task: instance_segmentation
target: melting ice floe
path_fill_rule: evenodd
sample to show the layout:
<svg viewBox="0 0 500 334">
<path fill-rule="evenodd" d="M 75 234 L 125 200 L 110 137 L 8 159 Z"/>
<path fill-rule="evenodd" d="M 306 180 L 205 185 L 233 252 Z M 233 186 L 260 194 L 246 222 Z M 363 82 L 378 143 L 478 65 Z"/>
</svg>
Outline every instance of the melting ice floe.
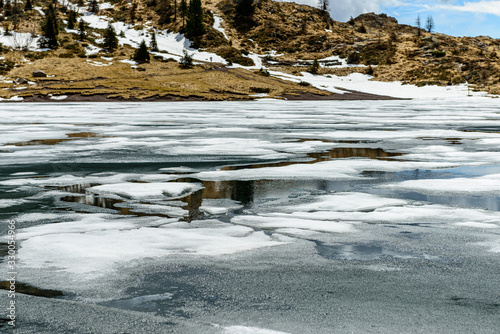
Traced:
<svg viewBox="0 0 500 334">
<path fill-rule="evenodd" d="M 287 332 L 278 331 L 267 329 L 255 327 L 241 326 L 227 326 L 229 327 L 224 327 L 224 334 L 291 334 Z"/>
<path fill-rule="evenodd" d="M 104 214 L 88 214 L 75 216 L 72 221 L 64 221 L 57 224 L 45 224 L 18 230 L 17 237 L 22 244 L 18 254 L 20 266 L 26 269 L 47 268 L 54 268 L 78 275 L 80 280 L 85 280 L 112 272 L 116 269 L 116 265 L 122 265 L 139 259 L 177 254 L 183 254 L 211 256 L 235 253 L 256 248 L 280 245 L 283 241 L 266 235 L 262 232 L 256 232 L 248 227 L 231 225 L 215 220 L 196 221 L 189 223 L 176 222 L 176 219 L 161 219 L 148 217 L 120 218 Z"/>
<path fill-rule="evenodd" d="M 151 198 L 164 196 L 169 199 L 174 199 L 186 196 L 198 190 L 202 189 L 202 185 L 191 183 L 172 182 L 168 183 L 121 183 L 104 185 L 87 188 L 87 191 L 99 194 L 115 194 L 127 198 Z"/>
<path fill-rule="evenodd" d="M 500 174 L 495 174 L 478 177 L 466 178 L 438 179 L 434 179 L 412 180 L 380 186 L 385 188 L 401 190 L 418 191 L 426 193 L 439 194 L 447 193 L 456 194 L 473 194 L 473 195 L 489 193 L 500 194 Z"/>
</svg>

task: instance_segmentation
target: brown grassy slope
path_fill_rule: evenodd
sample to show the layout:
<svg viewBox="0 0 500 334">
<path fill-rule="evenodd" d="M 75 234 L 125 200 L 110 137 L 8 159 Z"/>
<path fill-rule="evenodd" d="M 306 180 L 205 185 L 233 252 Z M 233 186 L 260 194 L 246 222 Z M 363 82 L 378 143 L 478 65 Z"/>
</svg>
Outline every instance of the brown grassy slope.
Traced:
<svg viewBox="0 0 500 334">
<path fill-rule="evenodd" d="M 76 94 L 87 95 L 92 95 L 96 94 L 127 99 L 142 99 L 156 97 L 175 96 L 180 100 L 195 97 L 206 100 L 247 99 L 257 92 L 269 92 L 270 97 L 279 97 L 285 94 L 294 94 L 300 92 L 307 92 L 322 95 L 326 93 L 310 87 L 303 87 L 297 84 L 263 76 L 243 69 L 230 69 L 208 65 L 196 66 L 191 69 L 181 69 L 177 62 L 168 62 L 153 60 L 138 67 L 143 70 L 134 69 L 129 65 L 118 61 L 120 57 L 115 57 L 111 62 L 100 58 L 89 59 L 46 57 L 12 70 L 8 75 L 12 78 L 25 78 L 36 83 L 32 85 L 22 84 L 18 85 L 7 82 L 0 83 L 0 97 L 9 98 L 16 95 L 26 97 L 36 95 L 45 96 L 49 94 L 58 95 Z M 42 78 L 32 78 L 33 69 L 40 69 L 47 73 L 50 77 Z M 19 87 L 29 87 L 18 91 Z"/>
<path fill-rule="evenodd" d="M 473 38 L 468 37 L 460 38 L 437 33 L 431 34 L 421 29 L 419 37 L 417 27 L 398 24 L 397 20 L 383 14 L 379 15 L 371 13 L 361 15 L 348 23 L 337 22 L 325 17 L 318 9 L 292 3 L 283 3 L 266 0 L 259 1 L 254 18 L 255 25 L 238 29 L 238 22 L 233 19 L 234 10 L 231 1 L 223 0 L 212 10 L 225 19 L 224 25 L 235 46 L 258 53 L 274 50 L 285 54 L 278 59 L 291 61 L 299 59 L 311 59 L 337 55 L 347 58 L 354 64 L 376 65 L 374 76 L 377 80 L 388 81 L 400 81 L 420 85 L 432 84 L 447 85 L 467 82 L 477 85 L 477 89 L 483 89 L 496 94 L 500 94 L 500 40 L 482 36 Z M 323 70 L 322 73 L 347 74 L 346 69 L 340 70 Z M 288 73 L 294 70 L 283 68 Z M 359 67 L 351 71 L 360 71 Z"/>
<path fill-rule="evenodd" d="M 252 24 L 243 24 L 234 17 L 234 3 L 230 0 L 202 0 L 205 11 L 206 34 L 201 41 L 208 51 L 216 52 L 229 60 L 246 64 L 249 60 L 243 56 L 248 52 L 264 53 L 273 50 L 284 55 L 275 58 L 293 63 L 298 59 L 311 59 L 337 55 L 346 58 L 353 64 L 373 65 L 376 80 L 389 81 L 397 80 L 418 85 L 432 84 L 445 85 L 467 82 L 475 84 L 477 88 L 500 94 L 500 41 L 488 37 L 460 38 L 438 34 L 430 34 L 422 30 L 419 37 L 417 28 L 398 24 L 396 20 L 385 15 L 364 14 L 347 23 L 333 21 L 315 8 L 298 4 L 263 0 L 258 2 Z M 85 78 L 87 74 L 97 72 L 108 80 L 107 89 L 123 96 L 143 97 L 154 94 L 201 94 L 207 98 L 223 98 L 226 93 L 230 99 L 252 92 L 250 88 L 265 79 L 273 95 L 279 95 L 283 90 L 306 89 L 297 85 L 281 83 L 276 85 L 270 79 L 252 74 L 236 76 L 234 70 L 212 74 L 207 69 L 214 64 L 192 70 L 190 75 L 181 75 L 172 63 L 167 64 L 156 61 L 143 66 L 146 72 L 133 71 L 125 65 L 116 63 L 109 67 L 96 67 L 85 63 L 94 59 L 76 58 L 78 54 L 84 58 L 82 44 L 72 34 L 61 33 L 59 37 L 61 44 L 58 50 L 36 55 L 32 53 L 22 54 L 6 50 L 3 54 L 11 66 L 16 62 L 20 68 L 4 70 L 7 77 L 30 76 L 32 70 L 38 66 L 45 66 L 49 72 L 54 69 L 59 85 L 68 80 L 67 89 L 74 89 L 75 84 L 68 81 L 80 82 L 87 80 L 86 86 L 81 88 L 82 92 L 90 94 L 94 82 Z M 149 1 L 135 0 L 138 5 L 134 21 L 138 29 L 147 21 L 154 22 L 155 28 L 179 31 L 182 25 L 180 17 L 176 21 L 160 24 L 157 7 L 148 6 Z M 107 15 L 121 21 L 130 22 L 130 4 L 125 0 L 116 0 L 114 9 L 101 10 L 101 15 Z M 37 11 L 31 11 L 20 26 L 30 32 L 41 18 Z M 223 26 L 231 41 L 226 41 L 221 33 L 212 28 L 213 22 L 213 13 L 224 18 Z M 321 69 L 320 74 L 346 75 L 353 71 L 367 71 L 362 68 L 344 69 Z M 134 51 L 126 46 L 109 55 L 121 59 L 129 58 Z M 284 72 L 297 73 L 305 69 L 292 65 L 276 67 Z M 8 90 L 0 92 L 3 97 L 18 93 L 29 94 L 35 87 L 22 93 Z M 31 55 L 32 63 L 21 61 Z M 63 58 L 68 66 L 58 67 Z M 41 91 L 46 92 L 57 87 L 53 85 Z M 59 12 L 59 18 L 64 19 L 66 14 Z M 102 87 L 95 92 L 101 93 L 105 91 Z M 173 84 L 164 83 L 173 80 Z M 44 57 L 43 61 L 35 58 Z M 194 75 L 196 71 L 203 74 Z M 103 31 L 90 30 L 99 33 Z"/>
</svg>

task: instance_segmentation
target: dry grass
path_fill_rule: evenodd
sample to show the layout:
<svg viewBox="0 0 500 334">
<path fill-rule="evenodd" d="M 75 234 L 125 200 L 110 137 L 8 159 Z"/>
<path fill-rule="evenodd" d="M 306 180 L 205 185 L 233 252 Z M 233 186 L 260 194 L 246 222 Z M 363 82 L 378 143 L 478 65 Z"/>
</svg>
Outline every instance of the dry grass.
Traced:
<svg viewBox="0 0 500 334">
<path fill-rule="evenodd" d="M 54 95 L 65 95 L 70 94 L 93 95 L 97 94 L 128 99 L 140 99 L 173 95 L 181 97 L 197 96 L 207 100 L 238 99 L 250 99 L 250 95 L 254 94 L 252 88 L 257 87 L 269 90 L 270 97 L 278 97 L 284 94 L 296 92 L 312 92 L 318 94 L 325 94 L 325 92 L 269 77 L 265 77 L 243 69 L 227 69 L 210 65 L 195 66 L 191 69 L 181 69 L 176 62 L 165 62 L 153 60 L 149 63 L 139 65 L 144 71 L 132 68 L 129 64 L 118 62 L 126 57 L 115 57 L 111 62 L 101 58 L 89 59 L 48 57 L 34 61 L 21 67 L 13 69 L 9 74 L 9 79 L 24 78 L 36 83 L 35 85 L 16 85 L 12 83 L 2 83 L 0 93 L 0 97 L 9 98 L 13 96 Z M 31 75 L 35 69 L 39 69 L 47 73 L 49 77 L 43 78 L 35 78 Z M 108 66 L 95 66 L 96 62 Z M 21 90 L 16 90 L 19 86 L 28 88 Z"/>
</svg>

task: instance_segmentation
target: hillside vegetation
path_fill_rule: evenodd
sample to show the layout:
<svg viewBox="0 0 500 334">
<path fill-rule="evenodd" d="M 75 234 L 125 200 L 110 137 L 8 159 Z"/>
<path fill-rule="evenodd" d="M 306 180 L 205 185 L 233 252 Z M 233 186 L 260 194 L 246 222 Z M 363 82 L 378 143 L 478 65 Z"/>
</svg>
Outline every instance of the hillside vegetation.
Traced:
<svg viewBox="0 0 500 334">
<path fill-rule="evenodd" d="M 461 38 L 428 32 L 412 26 L 398 24 L 396 20 L 383 14 L 363 14 L 345 23 L 333 21 L 326 12 L 313 7 L 269 0 L 242 0 L 238 3 L 232 0 L 176 0 L 112 0 L 105 2 L 74 0 L 55 3 L 51 1 L 3 0 L 0 19 L 2 28 L 0 74 L 4 78 L 0 83 L 0 94 L 2 98 L 75 94 L 86 96 L 98 95 L 123 99 L 141 99 L 162 98 L 175 100 L 192 99 L 250 99 L 255 94 L 267 94 L 271 97 L 299 94 L 328 95 L 328 93 L 309 86 L 270 77 L 267 71 L 256 66 L 254 54 L 262 55 L 262 67 L 296 75 L 310 69 L 312 61 L 336 55 L 346 59 L 348 63 L 366 65 L 362 67 L 328 68 L 319 66 L 312 71 L 317 75 L 346 75 L 355 72 L 372 74 L 376 81 L 397 81 L 419 85 L 453 85 L 467 82 L 479 90 L 500 95 L 500 41 L 489 37 Z M 188 52 L 187 57 L 151 42 L 163 31 L 185 34 L 191 41 L 191 47 L 213 53 L 220 58 L 200 60 L 191 63 Z M 109 18 L 109 22 L 123 22 L 128 29 L 135 30 L 149 47 L 149 54 L 143 49 L 138 56 L 139 41 L 123 44 L 124 32 L 90 24 L 97 16 Z M 227 68 L 227 64 L 240 64 L 254 69 Z M 33 77 L 34 70 L 42 70 L 47 76 Z M 130 66 L 130 59 L 136 59 L 136 65 Z M 225 59 L 225 63 L 216 59 Z"/>
</svg>

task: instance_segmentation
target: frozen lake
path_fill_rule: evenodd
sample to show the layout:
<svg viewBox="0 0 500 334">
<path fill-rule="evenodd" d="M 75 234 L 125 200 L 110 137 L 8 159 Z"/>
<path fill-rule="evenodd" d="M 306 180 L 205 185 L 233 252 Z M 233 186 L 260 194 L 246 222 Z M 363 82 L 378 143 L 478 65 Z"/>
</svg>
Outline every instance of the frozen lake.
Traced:
<svg viewBox="0 0 500 334">
<path fill-rule="evenodd" d="M 453 100 L 318 102 L 265 101 L 239 102 L 4 104 L 0 106 L 0 215 L 3 237 L 0 247 L 3 256 L 7 254 L 7 221 L 16 220 L 18 293 L 16 333 L 255 333 L 260 334 L 353 333 L 496 333 L 500 324 L 500 109 L 497 99 L 465 98 Z M 1 313 L 0 332 L 13 331 Z M 6 258 L 0 263 L 3 282 L 8 278 Z"/>
</svg>

